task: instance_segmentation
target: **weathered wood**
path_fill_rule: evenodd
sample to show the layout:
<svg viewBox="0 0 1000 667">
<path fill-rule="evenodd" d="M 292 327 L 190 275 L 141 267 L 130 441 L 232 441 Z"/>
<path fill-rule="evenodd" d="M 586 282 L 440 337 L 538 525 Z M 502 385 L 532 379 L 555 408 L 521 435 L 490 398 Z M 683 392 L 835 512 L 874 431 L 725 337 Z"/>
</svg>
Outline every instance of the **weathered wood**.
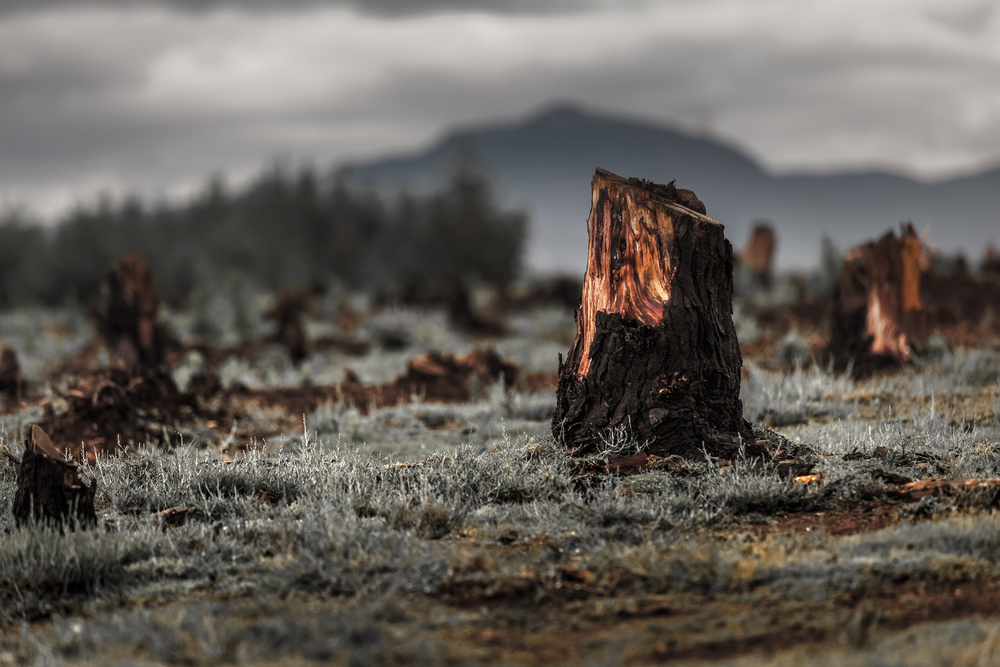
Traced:
<svg viewBox="0 0 1000 667">
<path fill-rule="evenodd" d="M 646 452 L 659 456 L 703 457 L 705 452 L 728 458 L 736 453 L 741 442 L 754 443 L 749 423 L 744 420 L 739 395 L 742 360 L 732 319 L 733 252 L 721 223 L 706 216 L 705 207 L 691 191 L 617 176 L 599 168 L 592 182 L 592 208 L 588 224 L 589 250 L 581 306 L 577 313 L 577 336 L 567 359 L 560 366 L 553 431 L 572 451 L 590 452 L 612 428 L 625 428 L 641 442 L 650 442 Z"/>
<path fill-rule="evenodd" d="M 40 427 L 33 424 L 20 466 L 12 513 L 18 526 L 38 520 L 59 523 L 78 521 L 81 528 L 96 524 L 95 502 L 96 480 L 88 486 L 81 481 L 75 462 L 63 460 L 62 451 L 55 446 Z"/>
<path fill-rule="evenodd" d="M 902 226 L 900 238 L 890 231 L 878 240 L 854 248 L 845 255 L 843 272 L 834 294 L 834 308 L 831 330 L 831 350 L 838 366 L 843 368 L 852 363 L 856 375 L 863 375 L 876 368 L 894 365 L 910 359 L 914 349 L 922 349 L 926 342 L 926 326 L 920 288 L 923 243 L 910 224 Z"/>
</svg>

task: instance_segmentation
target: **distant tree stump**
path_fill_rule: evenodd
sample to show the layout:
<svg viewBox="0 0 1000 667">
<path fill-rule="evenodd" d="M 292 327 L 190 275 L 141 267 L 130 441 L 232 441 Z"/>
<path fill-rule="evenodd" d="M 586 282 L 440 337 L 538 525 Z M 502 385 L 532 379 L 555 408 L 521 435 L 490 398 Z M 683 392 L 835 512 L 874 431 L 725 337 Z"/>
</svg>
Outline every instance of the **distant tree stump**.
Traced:
<svg viewBox="0 0 1000 667">
<path fill-rule="evenodd" d="M 774 231 L 768 224 L 761 222 L 754 226 L 750 241 L 742 253 L 740 258 L 743 264 L 755 273 L 764 287 L 769 288 L 772 282 L 772 271 L 773 255 L 776 243 Z"/>
<path fill-rule="evenodd" d="M 0 344 L 0 388 L 0 395 L 4 395 L 9 399 L 17 401 L 22 396 L 24 388 L 24 381 L 22 377 L 19 362 L 16 353 L 12 348 L 4 347 Z"/>
<path fill-rule="evenodd" d="M 481 335 L 499 336 L 505 333 L 505 327 L 498 321 L 485 316 L 473 309 L 472 300 L 469 290 L 462 279 L 455 277 L 445 290 L 449 319 L 452 325 L 461 330 Z"/>
<path fill-rule="evenodd" d="M 989 274 L 1000 275 L 1000 254 L 992 244 L 990 244 L 985 247 L 982 264 L 982 273 Z"/>
<path fill-rule="evenodd" d="M 305 319 L 315 309 L 315 299 L 324 292 L 320 284 L 310 284 L 303 288 L 284 288 L 275 297 L 274 304 L 264 313 L 265 317 L 277 323 L 278 329 L 272 340 L 281 344 L 286 348 L 293 363 L 299 364 L 309 356 Z"/>
<path fill-rule="evenodd" d="M 87 486 L 79 478 L 76 463 L 63 460 L 62 452 L 55 446 L 40 427 L 33 424 L 20 466 L 13 508 L 14 517 L 18 526 L 37 520 L 59 522 L 78 520 L 81 526 L 88 527 L 96 524 L 95 499 L 96 481 Z"/>
<path fill-rule="evenodd" d="M 900 238 L 890 231 L 878 240 L 854 248 L 845 255 L 843 273 L 835 291 L 830 346 L 836 365 L 842 369 L 853 363 L 855 376 L 862 376 L 876 369 L 896 365 L 910 359 L 914 349 L 922 349 L 926 343 L 926 325 L 920 290 L 920 277 L 923 243 L 909 223 L 901 227 Z"/>
<path fill-rule="evenodd" d="M 99 331 L 108 349 L 110 365 L 134 373 L 141 368 L 153 369 L 160 368 L 165 359 L 166 334 L 157 321 L 159 303 L 152 271 L 139 258 L 126 256 L 109 271 L 102 289 L 104 303 L 98 318 Z"/>
<path fill-rule="evenodd" d="M 566 361 L 560 360 L 556 410 L 552 421 L 554 435 L 575 452 L 591 451 L 612 428 L 626 427 L 640 442 L 651 441 L 647 453 L 701 458 L 705 449 L 712 455 L 730 458 L 737 452 L 741 440 L 752 445 L 754 441 L 749 423 L 744 420 L 740 392 L 741 355 L 732 319 L 733 253 L 722 224 L 706 216 L 705 207 L 691 191 L 618 176 L 598 168 L 592 182 L 592 207 L 588 224 L 589 250 L 581 306 L 577 313 L 577 336 Z"/>
</svg>

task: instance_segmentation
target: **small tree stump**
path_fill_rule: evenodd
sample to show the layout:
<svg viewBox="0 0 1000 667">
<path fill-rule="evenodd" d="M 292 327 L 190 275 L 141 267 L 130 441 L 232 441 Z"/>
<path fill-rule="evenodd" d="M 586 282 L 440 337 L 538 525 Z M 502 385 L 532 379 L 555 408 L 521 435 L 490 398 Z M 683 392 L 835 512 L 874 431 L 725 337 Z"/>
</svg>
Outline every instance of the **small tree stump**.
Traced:
<svg viewBox="0 0 1000 667">
<path fill-rule="evenodd" d="M 854 248 L 845 255 L 843 273 L 835 291 L 830 346 L 837 366 L 843 368 L 853 363 L 855 376 L 862 376 L 877 368 L 896 365 L 910 359 L 914 349 L 922 349 L 926 343 L 926 325 L 920 290 L 920 274 L 923 243 L 909 223 L 901 227 L 900 238 L 890 231 L 878 240 Z"/>
<path fill-rule="evenodd" d="M 109 271 L 102 289 L 104 303 L 99 316 L 98 329 L 108 349 L 110 365 L 135 373 L 139 368 L 158 369 L 165 360 L 166 335 L 157 321 L 159 303 L 153 273 L 139 258 L 125 257 Z"/>
<path fill-rule="evenodd" d="M 276 295 L 273 305 L 264 313 L 265 317 L 277 323 L 278 330 L 271 340 L 279 343 L 286 348 L 293 363 L 298 364 L 305 360 L 309 353 L 305 322 L 306 318 L 315 308 L 315 300 L 323 291 L 319 284 L 312 284 L 302 288 L 284 288 Z"/>
<path fill-rule="evenodd" d="M 50 439 L 40 427 L 33 424 L 20 466 L 13 508 L 15 520 L 18 526 L 38 520 L 60 523 L 78 520 L 82 528 L 96 524 L 95 499 L 96 481 L 87 486 L 81 480 L 75 463 L 63 460 L 62 452 L 54 446 Z"/>
<path fill-rule="evenodd" d="M 773 255 L 776 243 L 773 229 L 767 223 L 761 222 L 754 226 L 750 241 L 742 253 L 740 258 L 743 264 L 755 273 L 765 288 L 769 288 L 772 282 L 772 271 Z"/>
<path fill-rule="evenodd" d="M 1000 254 L 992 244 L 988 244 L 985 249 L 984 252 L 982 264 L 982 272 L 985 274 L 991 274 L 1000 275 Z"/>
<path fill-rule="evenodd" d="M 24 381 L 22 377 L 19 362 L 15 350 L 9 347 L 5 347 L 0 344 L 0 380 L 0 395 L 4 395 L 9 399 L 16 401 L 20 399 L 24 390 Z"/>
<path fill-rule="evenodd" d="M 710 454 L 731 459 L 742 442 L 752 445 L 754 440 L 739 397 L 742 360 L 732 319 L 733 253 L 722 224 L 706 216 L 705 207 L 691 191 L 618 176 L 598 168 L 592 182 L 592 208 L 588 224 L 589 250 L 581 306 L 577 313 L 577 336 L 565 363 L 561 358 L 553 431 L 572 451 L 591 451 L 611 429 L 624 427 L 642 443 L 649 442 L 647 453 L 700 458 L 706 449 Z"/>
</svg>

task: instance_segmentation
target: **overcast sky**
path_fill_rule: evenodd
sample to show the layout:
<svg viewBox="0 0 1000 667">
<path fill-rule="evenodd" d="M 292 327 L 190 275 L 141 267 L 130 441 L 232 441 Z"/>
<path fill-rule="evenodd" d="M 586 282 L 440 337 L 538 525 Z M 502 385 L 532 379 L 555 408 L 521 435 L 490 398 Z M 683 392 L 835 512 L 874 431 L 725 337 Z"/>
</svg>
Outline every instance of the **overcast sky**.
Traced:
<svg viewBox="0 0 1000 667">
<path fill-rule="evenodd" d="M 575 102 L 597 111 L 626 114 L 710 135 L 734 143 L 775 171 L 879 167 L 934 178 L 1000 165 L 1000 13 L 991 0 L 694 0 L 620 1 L 516 0 L 508 2 L 383 0 L 344 2 L 314 0 L 186 1 L 181 2 L 0 0 L 0 206 L 21 205 L 46 216 L 103 192 L 138 191 L 149 197 L 190 192 L 216 171 L 237 183 L 276 157 L 328 167 L 341 161 L 423 148 L 453 126 L 516 120 L 556 102 Z"/>
</svg>

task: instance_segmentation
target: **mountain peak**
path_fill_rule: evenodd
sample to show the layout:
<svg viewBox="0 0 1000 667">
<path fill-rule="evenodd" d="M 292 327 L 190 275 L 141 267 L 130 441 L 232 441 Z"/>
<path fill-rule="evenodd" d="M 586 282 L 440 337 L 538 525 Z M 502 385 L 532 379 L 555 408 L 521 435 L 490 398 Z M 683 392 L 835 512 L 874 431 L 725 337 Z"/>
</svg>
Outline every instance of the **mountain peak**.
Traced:
<svg viewBox="0 0 1000 667">
<path fill-rule="evenodd" d="M 986 242 L 999 240 L 993 227 L 1000 216 L 1000 170 L 942 183 L 924 183 L 880 172 L 802 176 L 770 174 L 740 150 L 723 142 L 636 119 L 591 111 L 575 103 L 559 102 L 517 122 L 488 124 L 451 132 L 433 146 L 418 154 L 345 167 L 342 172 L 351 182 L 391 193 L 404 188 L 423 192 L 439 186 L 470 156 L 492 175 L 503 204 L 525 208 L 533 217 L 527 264 L 537 271 L 582 273 L 586 257 L 586 225 L 590 204 L 590 181 L 596 166 L 627 177 L 639 177 L 663 184 L 675 180 L 678 187 L 692 189 L 715 218 L 727 226 L 727 237 L 740 248 L 754 219 L 769 219 L 778 234 L 777 266 L 782 269 L 807 267 L 817 262 L 821 236 L 827 233 L 844 249 L 862 243 L 905 220 L 931 228 L 930 242 L 950 252 L 960 248 L 973 252 Z"/>
</svg>

